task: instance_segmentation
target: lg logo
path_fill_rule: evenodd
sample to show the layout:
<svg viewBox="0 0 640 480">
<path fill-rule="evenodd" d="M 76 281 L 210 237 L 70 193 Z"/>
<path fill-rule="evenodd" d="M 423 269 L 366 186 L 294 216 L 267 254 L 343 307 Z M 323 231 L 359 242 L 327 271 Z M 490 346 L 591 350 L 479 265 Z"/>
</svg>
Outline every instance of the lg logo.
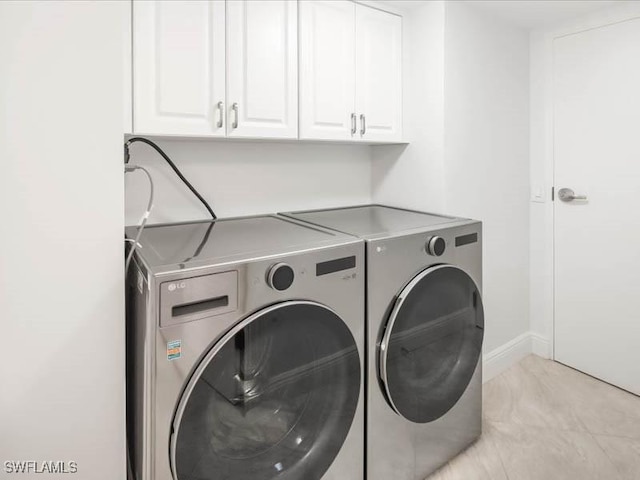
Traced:
<svg viewBox="0 0 640 480">
<path fill-rule="evenodd" d="M 172 283 L 168 285 L 168 290 L 169 292 L 173 292 L 173 291 L 186 288 L 186 283 L 184 282 L 181 282 L 177 283 Z"/>
</svg>

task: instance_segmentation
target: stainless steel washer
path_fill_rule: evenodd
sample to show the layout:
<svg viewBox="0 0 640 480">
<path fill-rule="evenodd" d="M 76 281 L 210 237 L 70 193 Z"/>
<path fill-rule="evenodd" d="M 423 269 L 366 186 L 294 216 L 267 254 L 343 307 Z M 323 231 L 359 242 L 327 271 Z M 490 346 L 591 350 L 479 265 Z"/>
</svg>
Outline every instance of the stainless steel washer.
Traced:
<svg viewBox="0 0 640 480">
<path fill-rule="evenodd" d="M 128 431 L 136 480 L 363 480 L 363 430 L 364 298 L 364 243 L 357 238 L 275 216 L 266 216 L 148 227 L 143 234 L 128 277 Z M 136 229 L 129 229 L 128 235 L 133 238 Z"/>
<path fill-rule="evenodd" d="M 478 438 L 481 434 L 482 382 L 482 349 L 484 318 L 481 296 L 482 268 L 481 222 L 375 205 L 348 208 L 288 213 L 284 216 L 355 235 L 366 240 L 367 272 L 367 354 L 366 477 L 370 480 L 422 480 Z"/>
</svg>

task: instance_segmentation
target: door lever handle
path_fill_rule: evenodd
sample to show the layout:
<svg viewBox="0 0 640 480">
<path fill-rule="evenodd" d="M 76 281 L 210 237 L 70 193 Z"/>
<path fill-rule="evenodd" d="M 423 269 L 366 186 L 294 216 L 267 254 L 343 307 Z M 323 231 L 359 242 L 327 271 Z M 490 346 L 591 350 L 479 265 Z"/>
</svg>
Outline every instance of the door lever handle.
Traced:
<svg viewBox="0 0 640 480">
<path fill-rule="evenodd" d="M 570 202 L 574 200 L 587 200 L 587 195 L 576 195 L 572 189 L 568 188 L 561 188 L 558 192 L 558 197 L 561 201 L 566 202 Z"/>
</svg>

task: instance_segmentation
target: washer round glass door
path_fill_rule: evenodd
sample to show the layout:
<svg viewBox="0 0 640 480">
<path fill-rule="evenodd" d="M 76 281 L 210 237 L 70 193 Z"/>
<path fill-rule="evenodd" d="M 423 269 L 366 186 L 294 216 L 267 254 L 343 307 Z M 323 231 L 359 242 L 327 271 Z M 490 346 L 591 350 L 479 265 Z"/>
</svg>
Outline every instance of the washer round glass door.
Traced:
<svg viewBox="0 0 640 480">
<path fill-rule="evenodd" d="M 380 347 L 379 366 L 381 379 L 389 403 L 398 414 L 415 423 L 426 423 L 438 419 L 453 407 L 465 391 L 475 371 L 482 349 L 484 318 L 480 292 L 471 277 L 455 266 L 441 265 L 426 269 L 412 280 L 400 293 L 389 318 Z"/>
<path fill-rule="evenodd" d="M 312 302 L 291 301 L 275 305 L 258 312 L 238 324 L 213 346 L 193 374 L 179 403 L 174 420 L 170 449 L 173 474 L 177 480 L 239 480 L 296 479 L 319 480 L 335 459 L 349 432 L 357 407 L 360 389 L 361 369 L 357 346 L 349 329 L 336 313 L 326 307 Z"/>
</svg>

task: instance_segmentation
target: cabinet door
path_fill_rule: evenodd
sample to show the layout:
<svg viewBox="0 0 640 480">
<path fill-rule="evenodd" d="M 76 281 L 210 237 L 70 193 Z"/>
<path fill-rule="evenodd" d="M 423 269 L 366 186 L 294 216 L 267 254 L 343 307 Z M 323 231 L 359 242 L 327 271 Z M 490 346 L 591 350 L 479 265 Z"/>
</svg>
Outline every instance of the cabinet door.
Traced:
<svg viewBox="0 0 640 480">
<path fill-rule="evenodd" d="M 135 133 L 224 136 L 223 114 L 225 106 L 218 104 L 224 100 L 225 86 L 225 29 L 225 1 L 177 1 L 155 0 L 133 2 L 134 129 Z"/>
<path fill-rule="evenodd" d="M 325 139 L 351 139 L 355 134 L 355 4 L 348 1 L 339 2 L 314 0 L 300 2 L 300 138 Z"/>
<path fill-rule="evenodd" d="M 297 112 L 297 2 L 293 0 L 233 0 L 227 2 L 227 98 L 228 136 L 245 137 L 297 138 L 298 117 Z"/>
<path fill-rule="evenodd" d="M 358 114 L 358 135 L 362 140 L 379 141 L 400 141 L 402 137 L 402 30 L 401 17 L 359 4 L 356 7 L 356 110 Z"/>
</svg>

